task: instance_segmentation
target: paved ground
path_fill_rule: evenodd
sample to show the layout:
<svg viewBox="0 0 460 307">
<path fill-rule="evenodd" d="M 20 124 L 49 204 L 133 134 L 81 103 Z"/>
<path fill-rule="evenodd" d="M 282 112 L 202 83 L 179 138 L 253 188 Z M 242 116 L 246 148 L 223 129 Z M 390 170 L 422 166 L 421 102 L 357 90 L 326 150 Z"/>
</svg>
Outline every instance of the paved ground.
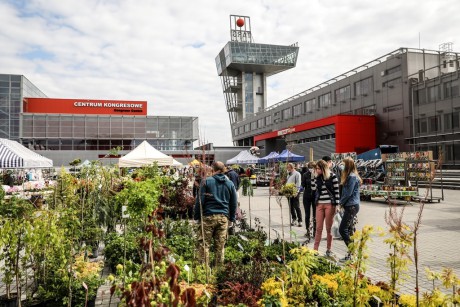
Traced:
<svg viewBox="0 0 460 307">
<path fill-rule="evenodd" d="M 433 283 L 425 278 L 425 266 L 435 271 L 439 271 L 443 268 L 453 268 L 455 273 L 460 277 L 460 191 L 448 190 L 445 193 L 445 200 L 438 203 L 426 203 L 424 207 L 421 225 L 418 238 L 419 270 L 421 278 L 419 279 L 420 291 L 431 289 Z M 281 210 L 282 210 L 285 229 L 285 238 L 300 241 L 305 241 L 305 227 L 291 227 L 297 236 L 290 236 L 289 211 L 286 198 L 282 198 L 282 209 L 277 203 L 274 196 L 269 199 L 268 188 L 259 187 L 254 190 L 254 196 L 250 200 L 252 221 L 257 217 L 267 228 L 271 219 L 271 239 L 276 238 L 277 233 L 281 235 Z M 374 235 L 369 245 L 370 263 L 367 275 L 375 282 L 380 281 L 389 282 L 389 269 L 385 262 L 390 250 L 387 244 L 382 241 L 386 238 Z M 389 205 L 378 199 L 361 203 L 357 228 L 361 229 L 364 225 L 380 226 L 386 230 L 385 215 L 389 209 Z M 419 212 L 420 204 L 412 201 L 411 205 L 397 205 L 398 210 L 404 209 L 404 216 L 403 221 L 412 226 Z M 411 264 L 409 274 L 411 278 L 399 287 L 401 292 L 413 294 L 415 289 L 415 268 Z M 346 248 L 343 240 L 334 240 L 332 250 L 340 258 L 346 254 Z M 241 207 L 249 215 L 249 197 L 241 197 Z M 320 245 L 319 252 L 324 255 L 326 245 L 324 228 L 323 233 L 323 239 Z M 440 191 L 433 190 L 433 196 L 440 195 Z M 313 248 L 313 243 L 309 243 L 308 247 Z M 301 203 L 303 218 L 304 213 Z"/>
</svg>

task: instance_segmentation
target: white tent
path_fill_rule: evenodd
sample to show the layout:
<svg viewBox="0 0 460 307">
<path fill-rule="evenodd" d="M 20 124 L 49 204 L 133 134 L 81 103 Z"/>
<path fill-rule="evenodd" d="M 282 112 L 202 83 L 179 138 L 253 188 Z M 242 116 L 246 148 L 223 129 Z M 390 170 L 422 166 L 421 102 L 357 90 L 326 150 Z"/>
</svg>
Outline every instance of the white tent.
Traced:
<svg viewBox="0 0 460 307">
<path fill-rule="evenodd" d="M 149 144 L 147 141 L 143 141 L 142 143 L 129 153 L 123 157 L 119 159 L 119 167 L 140 167 L 152 164 L 156 162 L 160 166 L 169 166 L 173 164 L 173 158 L 162 153 Z"/>
<path fill-rule="evenodd" d="M 171 166 L 178 167 L 182 167 L 183 165 L 182 163 L 178 161 L 173 158 L 173 164 L 172 162 Z"/>
<path fill-rule="evenodd" d="M 234 164 L 254 164 L 258 163 L 259 159 L 251 154 L 248 150 L 243 150 L 236 156 L 231 159 L 227 160 L 226 163 L 227 165 Z"/>
<path fill-rule="evenodd" d="M 28 168 L 53 167 L 53 161 L 38 154 L 15 141 L 0 138 L 0 168 Z"/>
</svg>

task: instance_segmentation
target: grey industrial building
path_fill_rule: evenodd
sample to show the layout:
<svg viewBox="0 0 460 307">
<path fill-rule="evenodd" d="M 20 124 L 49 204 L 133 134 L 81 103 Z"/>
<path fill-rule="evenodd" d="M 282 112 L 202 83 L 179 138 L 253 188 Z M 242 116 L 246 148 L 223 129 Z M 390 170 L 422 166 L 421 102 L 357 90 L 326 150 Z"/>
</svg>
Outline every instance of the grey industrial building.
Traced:
<svg viewBox="0 0 460 307">
<path fill-rule="evenodd" d="M 270 73 L 270 67 L 278 63 L 285 63 L 286 69 L 295 67 L 298 50 L 292 50 L 296 45 L 285 46 L 284 50 L 295 51 L 295 56 L 286 57 L 286 52 L 266 63 L 267 55 L 275 54 L 268 48 L 262 48 L 249 39 L 243 40 L 232 32 L 249 32 L 245 37 L 251 37 L 250 29 L 235 27 L 236 20 L 243 19 L 245 25 L 249 23 L 249 18 L 242 16 L 231 16 L 231 40 L 218 55 L 216 59 L 218 73 L 221 77 L 226 107 L 230 118 L 232 138 L 235 144 L 241 146 L 259 145 L 263 154 L 267 154 L 271 151 L 282 151 L 288 144 L 296 154 L 308 155 L 312 147 L 315 151 L 315 158 L 334 152 L 340 147 L 336 138 L 339 119 L 343 116 L 362 116 L 355 120 L 356 128 L 356 138 L 351 135 L 346 136 L 347 142 L 358 142 L 354 148 L 367 149 L 360 146 L 359 123 L 365 116 L 375 117 L 375 145 L 398 145 L 401 151 L 413 151 L 432 150 L 435 158 L 442 152 L 445 167 L 458 167 L 460 163 L 460 137 L 459 54 L 452 51 L 452 43 L 441 44 L 438 51 L 412 48 L 399 48 L 273 105 L 268 107 L 265 100 L 259 98 L 260 104 L 253 112 L 246 112 L 253 109 L 254 97 L 266 95 L 266 77 L 281 70 Z M 257 86 L 253 86 L 254 80 L 258 80 Z M 346 140 L 342 136 L 342 144 Z M 295 60 L 290 62 L 286 58 Z"/>
</svg>

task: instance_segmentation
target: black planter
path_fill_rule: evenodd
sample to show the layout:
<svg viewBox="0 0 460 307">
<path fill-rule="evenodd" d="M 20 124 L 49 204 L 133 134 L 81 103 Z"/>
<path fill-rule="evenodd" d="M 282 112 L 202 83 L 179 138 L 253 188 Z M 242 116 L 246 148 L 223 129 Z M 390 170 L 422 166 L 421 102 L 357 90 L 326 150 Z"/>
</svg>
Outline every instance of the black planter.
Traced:
<svg viewBox="0 0 460 307">
<path fill-rule="evenodd" d="M 15 292 L 10 299 L 6 298 L 6 295 L 2 296 L 0 296 L 0 307 L 14 307 L 18 306 L 17 301 L 17 297 Z"/>
</svg>

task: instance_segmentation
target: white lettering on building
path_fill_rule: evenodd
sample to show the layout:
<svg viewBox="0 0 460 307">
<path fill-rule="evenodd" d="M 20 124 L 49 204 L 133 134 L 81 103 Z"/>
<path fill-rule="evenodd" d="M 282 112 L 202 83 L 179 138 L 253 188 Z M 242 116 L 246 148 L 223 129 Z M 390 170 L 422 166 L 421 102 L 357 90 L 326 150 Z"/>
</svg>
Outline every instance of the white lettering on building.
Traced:
<svg viewBox="0 0 460 307">
<path fill-rule="evenodd" d="M 80 102 L 76 101 L 78 102 L 74 102 L 74 106 L 77 107 L 96 107 L 115 108 L 113 107 L 120 108 L 138 108 L 142 109 L 143 108 L 143 104 L 125 103 L 116 103 L 104 102 L 106 103 L 98 102 Z"/>
<path fill-rule="evenodd" d="M 279 136 L 289 134 L 295 132 L 295 128 L 286 128 L 288 129 L 279 130 L 277 134 Z"/>
</svg>

